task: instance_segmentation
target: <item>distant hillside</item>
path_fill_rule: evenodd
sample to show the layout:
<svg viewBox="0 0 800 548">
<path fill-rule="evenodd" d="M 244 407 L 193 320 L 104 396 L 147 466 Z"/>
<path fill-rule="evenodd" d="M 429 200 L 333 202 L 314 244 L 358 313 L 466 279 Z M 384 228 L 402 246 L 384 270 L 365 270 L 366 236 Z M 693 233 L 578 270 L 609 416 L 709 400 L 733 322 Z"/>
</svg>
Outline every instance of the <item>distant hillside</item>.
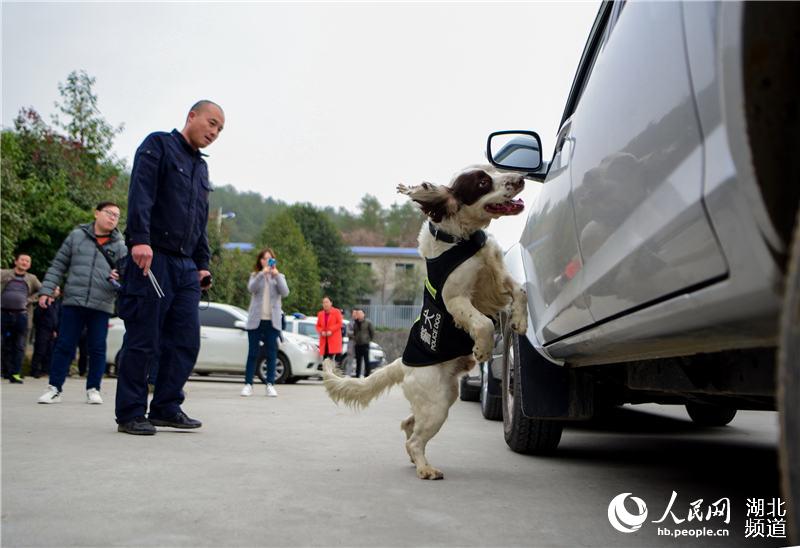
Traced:
<svg viewBox="0 0 800 548">
<path fill-rule="evenodd" d="M 234 212 L 236 216 L 231 219 L 223 219 L 224 232 L 228 241 L 239 242 L 256 242 L 266 219 L 271 216 L 279 213 L 287 207 L 286 203 L 265 197 L 255 192 L 238 192 L 231 184 L 215 188 L 210 197 L 210 216 L 215 217 L 221 207 L 223 213 Z"/>
<path fill-rule="evenodd" d="M 365 194 L 359 203 L 357 213 L 352 213 L 343 208 L 335 209 L 331 207 L 320 208 L 315 207 L 330 219 L 341 234 L 344 241 L 349 245 L 392 246 L 414 246 L 423 216 L 411 202 L 400 205 L 394 204 L 385 209 L 373 195 Z M 240 192 L 230 185 L 217 187 L 211 195 L 210 204 L 211 217 L 215 218 L 221 207 L 222 213 L 235 212 L 235 218 L 222 220 L 224 240 L 235 242 L 257 242 L 265 221 L 270 217 L 280 213 L 288 207 L 287 203 L 253 192 Z"/>
</svg>

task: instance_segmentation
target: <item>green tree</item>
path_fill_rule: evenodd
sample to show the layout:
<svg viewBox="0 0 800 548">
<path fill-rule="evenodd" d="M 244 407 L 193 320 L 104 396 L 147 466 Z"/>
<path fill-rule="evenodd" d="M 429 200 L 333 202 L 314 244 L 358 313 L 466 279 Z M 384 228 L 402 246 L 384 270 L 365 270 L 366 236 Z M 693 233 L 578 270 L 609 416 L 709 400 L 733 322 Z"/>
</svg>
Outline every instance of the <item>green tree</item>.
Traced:
<svg viewBox="0 0 800 548">
<path fill-rule="evenodd" d="M 9 131 L 3 131 L 0 140 L 0 157 L 2 161 L 0 165 L 0 180 L 2 180 L 2 206 L 0 210 L 0 226 L 2 230 L 0 234 L 0 260 L 3 266 L 10 265 L 13 259 L 16 243 L 24 232 L 29 229 L 30 222 L 23 208 L 23 203 L 25 188 L 18 175 L 22 161 L 22 153 L 16 135 Z"/>
<path fill-rule="evenodd" d="M 357 207 L 360 212 L 360 216 L 357 220 L 358 227 L 374 232 L 383 234 L 384 230 L 385 213 L 382 206 L 376 197 L 370 194 L 366 194 L 362 198 Z"/>
<path fill-rule="evenodd" d="M 366 293 L 364 285 L 367 281 L 364 276 L 359 274 L 355 257 L 343 240 L 339 232 L 325 214 L 308 203 L 292 205 L 288 210 L 301 230 L 305 239 L 313 249 L 319 263 L 319 270 L 322 292 L 330 297 L 338 308 L 353 306 L 358 297 Z"/>
<path fill-rule="evenodd" d="M 61 134 L 46 124 L 33 108 L 20 109 L 14 124 L 14 129 L 2 131 L 1 172 L 3 181 L 2 194 L 2 261 L 8 266 L 15 250 L 23 250 L 31 254 L 33 262 L 31 272 L 41 276 L 47 268 L 64 238 L 77 224 L 93 221 L 92 213 L 97 203 L 106 200 L 114 201 L 124 209 L 127 202 L 128 176 L 123 171 L 120 163 L 107 155 L 110 145 L 108 139 L 92 137 L 92 131 L 102 131 L 99 115 L 95 109 L 92 123 L 83 123 L 83 138 L 85 143 L 96 143 L 91 150 L 73 136 Z M 72 93 L 78 93 L 80 85 L 85 88 L 79 93 L 87 93 L 96 99 L 91 90 L 93 79 L 85 80 L 77 79 L 74 86 L 63 86 L 61 112 L 72 119 L 84 116 L 80 111 L 73 109 L 76 105 L 70 98 Z M 70 121 L 65 119 L 64 124 L 69 125 Z"/>
<path fill-rule="evenodd" d="M 216 188 L 210 196 L 210 210 L 215 219 L 221 209 L 223 213 L 234 212 L 236 217 L 223 220 L 221 224 L 229 241 L 242 242 L 257 242 L 263 227 L 264 219 L 276 214 L 288 207 L 284 202 L 265 197 L 255 192 L 239 192 L 231 185 L 224 185 Z"/>
<path fill-rule="evenodd" d="M 401 205 L 396 204 L 392 204 L 384 216 L 385 220 L 385 225 L 386 245 L 390 246 L 409 247 L 415 247 L 417 243 L 417 239 L 421 225 L 424 220 L 424 216 L 420 210 L 409 200 Z"/>
<path fill-rule="evenodd" d="M 67 77 L 66 82 L 58 84 L 58 89 L 63 101 L 55 103 L 63 118 L 53 114 L 53 122 L 56 127 L 62 129 L 70 140 L 79 144 L 86 152 L 96 155 L 100 158 L 105 158 L 109 157 L 115 136 L 123 131 L 124 125 L 114 127 L 103 118 L 98 107 L 98 97 L 92 88 L 95 84 L 96 79 L 89 76 L 85 70 L 71 72 Z"/>
<path fill-rule="evenodd" d="M 283 300 L 283 309 L 287 314 L 297 311 L 307 314 L 314 314 L 319 309 L 321 296 L 320 285 L 320 273 L 317 258 L 312 247 L 306 241 L 301 230 L 290 211 L 286 210 L 267 219 L 259 239 L 259 249 L 265 246 L 274 249 L 278 263 L 278 268 L 286 277 L 290 290 L 290 295 Z"/>
<path fill-rule="evenodd" d="M 255 262 L 255 253 L 243 252 L 237 249 L 232 250 L 220 249 L 218 253 L 212 256 L 210 267 L 213 274 L 214 283 L 209 296 L 210 300 L 231 304 L 247 309 L 249 305 L 250 294 L 247 288 L 247 284 L 252 267 Z"/>
</svg>

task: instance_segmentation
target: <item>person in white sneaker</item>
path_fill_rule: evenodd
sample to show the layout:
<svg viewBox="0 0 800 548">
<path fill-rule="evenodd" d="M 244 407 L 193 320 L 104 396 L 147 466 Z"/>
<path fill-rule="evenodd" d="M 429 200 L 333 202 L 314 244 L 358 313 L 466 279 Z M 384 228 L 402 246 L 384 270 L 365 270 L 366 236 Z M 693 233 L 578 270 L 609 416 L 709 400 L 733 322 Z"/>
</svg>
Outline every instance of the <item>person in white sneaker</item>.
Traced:
<svg viewBox="0 0 800 548">
<path fill-rule="evenodd" d="M 92 389 L 87 390 L 87 404 L 102 404 L 103 400 L 98 389 L 94 388 L 90 388 Z"/>
<path fill-rule="evenodd" d="M 38 399 L 38 403 L 45 404 L 61 403 L 61 393 L 56 386 L 49 385 L 47 391 Z"/>
<path fill-rule="evenodd" d="M 62 244 L 45 275 L 39 294 L 39 307 L 46 309 L 53 304 L 57 288 L 65 277 L 58 336 L 53 349 L 49 372 L 49 390 L 39 398 L 38 403 L 56 403 L 61 400 L 52 395 L 53 388 L 61 393 L 84 326 L 87 331 L 87 346 L 89 355 L 86 385 L 88 404 L 103 404 L 99 391 L 106 366 L 106 342 L 109 319 L 114 310 L 119 274 L 116 268 L 117 261 L 127 255 L 127 248 L 117 227 L 120 215 L 120 207 L 111 201 L 102 201 L 95 207 L 93 222 L 80 225 L 71 231 Z"/>
<path fill-rule="evenodd" d="M 264 343 L 267 364 L 266 393 L 267 397 L 277 397 L 277 392 L 274 387 L 277 356 L 278 340 L 282 340 L 281 332 L 282 324 L 282 299 L 290 293 L 285 277 L 277 268 L 277 259 L 272 248 L 264 248 L 259 254 L 249 278 L 248 287 L 251 296 L 246 327 L 249 342 L 245 374 L 245 383 L 240 396 L 247 397 L 252 395 L 253 376 L 260 351 L 260 341 Z"/>
</svg>

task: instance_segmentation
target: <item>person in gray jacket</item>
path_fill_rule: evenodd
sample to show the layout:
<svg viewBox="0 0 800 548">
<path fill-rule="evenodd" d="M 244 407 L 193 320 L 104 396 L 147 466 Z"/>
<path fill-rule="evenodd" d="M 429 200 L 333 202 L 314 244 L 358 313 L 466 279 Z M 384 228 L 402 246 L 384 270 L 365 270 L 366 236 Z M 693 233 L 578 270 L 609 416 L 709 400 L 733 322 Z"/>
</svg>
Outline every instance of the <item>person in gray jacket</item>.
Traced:
<svg viewBox="0 0 800 548">
<path fill-rule="evenodd" d="M 260 341 L 264 341 L 267 365 L 266 396 L 276 397 L 277 393 L 274 387 L 278 341 L 281 337 L 282 319 L 281 299 L 289 294 L 289 289 L 284 275 L 278 271 L 276 253 L 270 248 L 265 248 L 259 254 L 249 278 L 248 287 L 251 296 L 246 327 L 249 343 L 245 377 L 245 384 L 240 396 L 251 396 L 253 392 L 252 385 L 256 362 L 259 354 Z"/>
<path fill-rule="evenodd" d="M 48 389 L 39 399 L 40 404 L 60 403 L 64 383 L 84 326 L 87 328 L 87 346 L 89 353 L 89 371 L 87 377 L 87 404 L 103 404 L 100 387 L 105 368 L 108 321 L 114 309 L 118 271 L 111 266 L 128 253 L 122 237 L 116 227 L 120 216 L 120 207 L 108 201 L 99 203 L 94 211 L 95 221 L 75 228 L 64 240 L 46 274 L 39 295 L 39 307 L 46 308 L 52 303 L 54 291 L 66 274 L 67 279 L 63 291 L 60 327 L 51 362 Z"/>
</svg>

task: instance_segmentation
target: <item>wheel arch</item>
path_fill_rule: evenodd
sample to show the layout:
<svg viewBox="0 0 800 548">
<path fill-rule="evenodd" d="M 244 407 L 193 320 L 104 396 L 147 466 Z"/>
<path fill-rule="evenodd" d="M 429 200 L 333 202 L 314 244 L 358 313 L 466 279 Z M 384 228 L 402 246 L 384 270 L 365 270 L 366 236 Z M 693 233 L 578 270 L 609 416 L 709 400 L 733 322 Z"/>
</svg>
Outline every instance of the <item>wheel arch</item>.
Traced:
<svg viewBox="0 0 800 548">
<path fill-rule="evenodd" d="M 800 147 L 800 110 L 796 96 L 800 81 L 800 47 L 796 29 L 800 27 L 800 4 L 795 2 L 722 2 L 719 9 L 717 45 L 720 80 L 722 113 L 733 158 L 744 192 L 752 204 L 756 220 L 780 267 L 785 270 L 789 245 L 800 200 L 800 185 L 788 183 L 800 179 L 800 163 L 796 157 Z"/>
</svg>

